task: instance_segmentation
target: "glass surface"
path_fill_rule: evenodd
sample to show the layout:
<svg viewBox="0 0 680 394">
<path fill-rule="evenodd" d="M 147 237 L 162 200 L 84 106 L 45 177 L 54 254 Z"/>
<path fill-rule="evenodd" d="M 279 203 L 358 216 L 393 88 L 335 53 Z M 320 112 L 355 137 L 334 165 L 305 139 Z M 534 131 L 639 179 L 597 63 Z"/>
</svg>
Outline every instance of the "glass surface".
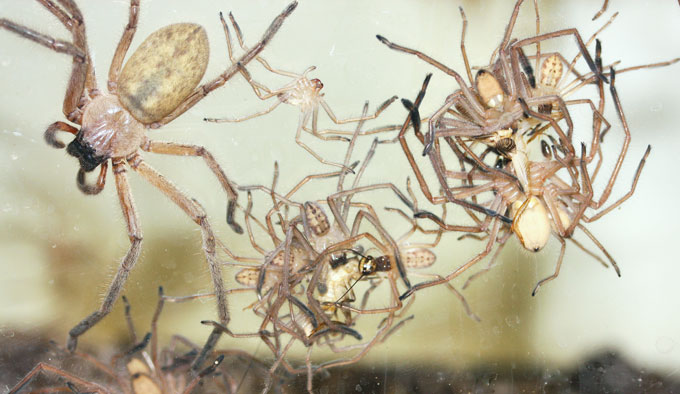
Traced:
<svg viewBox="0 0 680 394">
<path fill-rule="evenodd" d="M 419 292 L 409 314 L 416 316 L 354 366 L 334 368 L 317 382 L 323 390 L 408 392 L 429 384 L 434 390 L 559 391 L 583 391 L 635 378 L 663 392 L 676 380 L 680 358 L 680 294 L 676 248 L 680 219 L 677 207 L 680 177 L 675 174 L 680 143 L 677 74 L 680 64 L 623 74 L 615 80 L 633 138 L 612 196 L 626 193 L 647 144 L 653 147 L 633 198 L 602 219 L 587 226 L 616 260 L 623 273 L 621 278 L 569 242 L 560 276 L 531 297 L 535 283 L 553 272 L 560 245 L 555 238 L 537 255 L 523 250 L 515 238 L 509 241 L 493 269 L 463 292 L 480 323 L 467 316 L 460 302 L 442 286 Z M 63 347 L 69 328 L 97 308 L 129 244 L 112 177 L 99 196 L 85 196 L 75 187 L 77 161 L 45 143 L 41 134 L 52 121 L 65 120 L 60 109 L 71 65 L 70 57 L 47 50 L 5 30 L 0 33 L 0 304 L 0 392 L 10 387 L 38 361 L 48 361 L 46 338 Z M 323 81 L 326 100 L 340 118 L 360 115 L 364 101 L 370 101 L 370 111 L 392 95 L 414 99 L 427 72 L 435 73 L 420 112 L 431 115 L 458 86 L 452 78 L 417 58 L 390 50 L 375 39 L 376 34 L 426 53 L 464 74 L 460 48 L 461 21 L 458 6 L 463 6 L 468 19 L 467 50 L 471 65 L 485 65 L 501 39 L 513 6 L 512 1 L 358 1 L 302 1 L 262 54 L 274 67 L 298 73 L 316 65 L 310 76 Z M 275 161 L 281 170 L 277 190 L 286 191 L 308 174 L 330 171 L 294 142 L 299 110 L 284 104 L 266 116 L 240 123 L 216 124 L 203 122 L 203 117 L 237 117 L 265 109 L 271 104 L 260 101 L 240 75 L 170 124 L 147 134 L 152 139 L 206 146 L 238 185 L 271 185 Z M 170 296 L 212 292 L 198 228 L 168 199 L 131 171 L 130 180 L 144 234 L 143 252 L 124 289 L 140 336 L 147 331 L 157 300 L 158 285 Z M 587 38 L 618 11 L 618 17 L 600 36 L 605 64 L 620 60 L 620 68 L 668 60 L 678 56 L 680 8 L 676 2 L 611 1 L 606 14 L 591 22 L 600 4 L 592 1 L 540 1 L 541 32 L 575 27 Z M 204 81 L 218 74 L 228 65 L 227 50 L 218 11 L 233 11 L 249 44 L 254 43 L 287 1 L 177 1 L 143 0 L 132 52 L 149 33 L 173 22 L 196 22 L 207 28 L 212 53 Z M 224 222 L 226 196 L 201 159 L 144 154 L 147 161 L 205 208 L 218 236 L 238 255 L 256 256 L 245 235 L 236 236 Z M 99 87 L 105 89 L 109 63 L 127 19 L 128 2 L 80 1 Z M 212 299 L 182 304 L 166 304 L 159 325 L 161 345 L 179 333 L 202 345 L 211 329 L 198 323 L 216 316 Z M 105 358 L 131 345 L 120 299 L 109 316 L 80 338 L 80 349 Z M 398 144 L 380 144 L 361 184 L 392 182 L 404 191 L 407 177 L 414 177 Z M 68 31 L 38 3 L 0 0 L 0 16 L 70 42 Z M 440 274 L 448 273 L 484 247 L 480 240 L 457 241 L 458 233 L 449 233 L 435 250 Z M 400 204 L 391 194 L 377 193 L 367 196 L 396 238 L 409 227 L 403 220 L 381 209 Z M 259 340 L 222 338 L 219 348 L 242 349 L 271 365 L 274 356 Z M 614 124 L 605 147 L 603 171 L 612 169 L 622 130 L 610 101 L 605 116 Z M 346 144 L 303 136 L 304 140 L 329 161 L 342 162 Z M 245 310 L 246 297 L 234 296 L 231 329 L 248 332 L 258 322 Z M 520 11 L 515 37 L 533 36 L 536 21 L 530 1 Z M 367 127 L 402 123 L 407 113 L 398 101 Z M 324 198 L 334 190 L 334 182 L 319 182 L 301 192 L 298 201 Z M 273 88 L 289 82 L 254 65 L 248 67 L 257 80 Z M 575 54 L 572 38 L 551 43 L 569 59 Z M 363 159 L 373 137 L 361 137 L 352 158 Z M 293 347 L 289 359 L 304 366 L 305 348 Z M 600 380 L 582 371 L 603 370 L 616 372 Z M 256 194 L 256 205 L 264 212 L 269 200 Z M 324 351 L 314 355 L 315 363 L 335 357 Z M 414 184 L 421 207 L 433 209 Z M 224 276 L 231 287 L 235 269 L 227 269 Z M 334 126 L 323 113 L 318 121 L 325 127 Z M 581 233 L 577 239 L 601 255 Z M 461 289 L 467 274 L 452 282 Z M 379 135 L 382 140 L 396 136 L 394 131 Z M 304 373 L 294 385 L 304 389 Z"/>
</svg>

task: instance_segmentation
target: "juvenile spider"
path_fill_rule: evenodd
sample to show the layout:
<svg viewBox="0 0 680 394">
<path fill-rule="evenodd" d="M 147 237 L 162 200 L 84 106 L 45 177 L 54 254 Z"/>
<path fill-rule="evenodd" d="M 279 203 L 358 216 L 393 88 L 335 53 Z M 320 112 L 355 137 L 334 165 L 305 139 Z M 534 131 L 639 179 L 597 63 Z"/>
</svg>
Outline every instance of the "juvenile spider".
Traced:
<svg viewBox="0 0 680 394">
<path fill-rule="evenodd" d="M 282 102 L 299 108 L 300 112 L 295 141 L 300 146 L 322 163 L 346 169 L 340 164 L 327 161 L 301 140 L 301 134 L 303 130 L 323 140 L 347 141 L 348 139 L 334 134 L 353 135 L 352 131 L 328 130 L 318 130 L 318 123 L 319 107 L 323 108 L 331 121 L 338 125 L 358 122 L 377 118 L 398 96 L 393 96 L 387 100 L 371 115 L 363 115 L 359 117 L 344 119 L 339 119 L 325 100 L 324 95 L 321 91 L 324 86 L 318 78 L 309 79 L 307 75 L 317 67 L 313 66 L 308 68 L 301 74 L 275 69 L 263 58 L 257 55 L 256 60 L 262 64 L 264 68 L 273 73 L 293 79 L 280 88 L 273 90 L 254 80 L 245 67 L 240 67 L 241 72 L 251 86 L 258 98 L 264 101 L 273 99 L 274 103 L 267 109 L 240 118 L 204 118 L 205 121 L 218 123 L 229 122 L 241 122 L 268 114 L 278 107 Z M 233 55 L 230 31 L 225 21 L 221 16 L 229 51 L 229 57 L 233 64 L 243 66 Z M 250 51 L 244 44 L 241 29 L 230 12 L 229 17 L 236 32 L 236 36 L 241 47 L 245 51 Z M 392 125 L 362 132 L 361 135 L 396 129 Z"/>
<path fill-rule="evenodd" d="M 130 0 L 128 23 L 119 42 L 109 69 L 107 93 L 98 89 L 87 43 L 83 15 L 74 0 L 58 0 L 59 6 L 50 0 L 38 1 L 69 30 L 73 38 L 73 43 L 58 40 L 6 19 L 0 19 L 0 26 L 57 52 L 73 56 L 73 66 L 63 105 L 63 113 L 69 121 L 81 126 L 80 129 L 64 122 L 58 121 L 49 126 L 45 134 L 46 141 L 54 147 L 63 148 L 64 144 L 55 137 L 60 130 L 75 135 L 66 151 L 81 162 L 77 178 L 78 187 L 86 194 L 97 194 L 104 188 L 109 159 L 112 165 L 119 199 L 125 220 L 131 245 L 107 291 L 101 307 L 79 323 L 69 332 L 68 349 L 74 352 L 79 337 L 110 312 L 140 254 L 142 239 L 142 232 L 128 181 L 126 163 L 176 204 L 200 226 L 204 250 L 216 294 L 219 320 L 226 325 L 229 317 L 220 266 L 215 253 L 215 237 L 202 207 L 194 200 L 185 196 L 178 188 L 143 161 L 141 151 L 170 155 L 202 157 L 218 179 L 229 198 L 228 220 L 235 231 L 242 232 L 232 219 L 237 193 L 211 154 L 201 146 L 153 141 L 148 139 L 145 132 L 147 128 L 158 128 L 170 122 L 192 107 L 210 92 L 221 86 L 240 69 L 234 64 L 215 79 L 199 86 L 208 63 L 209 51 L 207 37 L 204 28 L 197 24 L 183 23 L 166 26 L 151 34 L 130 57 L 123 68 L 123 62 L 136 30 L 139 12 L 139 0 Z M 273 21 L 259 43 L 239 59 L 239 64 L 245 64 L 252 59 L 263 49 L 297 5 L 295 0 Z M 86 184 L 85 174 L 100 167 L 96 185 Z"/>
</svg>

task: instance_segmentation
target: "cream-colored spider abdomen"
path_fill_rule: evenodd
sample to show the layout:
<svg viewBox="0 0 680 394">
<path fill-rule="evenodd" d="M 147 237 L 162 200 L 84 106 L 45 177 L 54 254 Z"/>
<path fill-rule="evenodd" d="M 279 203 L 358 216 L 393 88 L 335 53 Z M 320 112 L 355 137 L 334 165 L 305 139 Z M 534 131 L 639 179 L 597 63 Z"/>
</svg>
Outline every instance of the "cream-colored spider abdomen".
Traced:
<svg viewBox="0 0 680 394">
<path fill-rule="evenodd" d="M 563 65 L 559 57 L 555 53 L 546 59 L 543 63 L 541 69 L 541 74 L 539 82 L 543 87 L 553 88 L 554 90 L 558 84 L 562 77 L 563 71 Z"/>
<path fill-rule="evenodd" d="M 536 252 L 540 250 L 546 245 L 551 233 L 551 223 L 550 218 L 546 209 L 542 202 L 536 196 L 532 196 L 524 202 L 519 201 L 515 201 L 512 206 L 511 210 L 513 217 L 512 229 L 519 239 L 522 245 L 529 251 Z"/>
<path fill-rule="evenodd" d="M 151 379 L 150 374 L 151 373 L 147 365 L 137 358 L 133 358 L 127 363 L 126 367 L 131 377 L 132 388 L 135 394 L 161 394 L 161 391 L 157 384 Z"/>
<path fill-rule="evenodd" d="M 476 76 L 475 84 L 476 82 L 476 88 L 484 104 L 489 108 L 499 109 L 503 105 L 505 94 L 500 84 L 494 75 L 489 72 L 482 70 Z"/>
<path fill-rule="evenodd" d="M 401 252 L 403 264 L 408 268 L 412 268 L 416 269 L 425 268 L 432 266 L 436 261 L 436 256 L 430 249 L 420 248 L 411 247 L 407 248 Z"/>
<path fill-rule="evenodd" d="M 257 267 L 247 267 L 237 272 L 235 276 L 236 282 L 248 288 L 256 288 L 259 280 L 261 268 Z M 277 284 L 280 280 L 280 272 L 270 268 L 265 273 L 264 284 L 263 282 L 261 291 L 265 292 L 269 289 Z"/>
<path fill-rule="evenodd" d="M 244 268 L 236 273 L 235 280 L 240 284 L 247 287 L 252 288 L 256 287 L 259 276 L 260 268 L 249 267 L 248 268 Z"/>
<path fill-rule="evenodd" d="M 336 223 L 331 224 L 327 215 L 321 206 L 315 202 L 309 201 L 304 203 L 305 218 L 307 226 L 311 229 L 312 233 L 309 241 L 315 250 L 320 253 L 328 247 L 343 240 L 345 238 L 343 233 Z"/>
<path fill-rule="evenodd" d="M 98 156 L 107 157 L 125 157 L 137 151 L 145 138 L 145 127 L 124 108 L 116 96 L 110 95 L 98 95 L 85 108 L 82 119 L 81 137 Z"/>
<path fill-rule="evenodd" d="M 307 219 L 307 224 L 314 234 L 316 236 L 321 236 L 326 235 L 329 231 L 331 226 L 327 216 L 323 209 L 318 204 L 314 202 L 309 201 L 304 203 L 305 218 Z"/>
<path fill-rule="evenodd" d="M 296 272 L 306 264 L 309 258 L 306 252 L 302 249 L 298 247 L 291 247 L 289 255 L 289 270 L 292 274 Z M 281 251 L 272 258 L 271 264 L 279 267 L 283 267 L 285 262 L 285 251 Z"/>
<path fill-rule="evenodd" d="M 206 70 L 209 57 L 209 47 L 207 35 L 204 28 L 200 25 L 188 23 L 171 24 L 149 35 L 128 60 L 119 77 L 117 87 L 121 102 L 141 123 L 148 124 L 158 121 L 171 112 L 198 86 Z"/>
<path fill-rule="evenodd" d="M 294 314 L 294 320 L 297 325 L 302 329 L 304 333 L 307 337 L 311 336 L 314 332 L 314 327 L 310 318 L 306 314 L 302 313 Z"/>
</svg>

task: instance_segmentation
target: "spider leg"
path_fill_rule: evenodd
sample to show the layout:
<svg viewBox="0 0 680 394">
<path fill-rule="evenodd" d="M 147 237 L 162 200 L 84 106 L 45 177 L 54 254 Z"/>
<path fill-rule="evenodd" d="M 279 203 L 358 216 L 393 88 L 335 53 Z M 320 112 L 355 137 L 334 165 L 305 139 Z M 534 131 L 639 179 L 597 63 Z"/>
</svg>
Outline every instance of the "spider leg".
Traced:
<svg viewBox="0 0 680 394">
<path fill-rule="evenodd" d="M 606 10 L 607 9 L 609 0 L 604 0 L 604 2 L 600 10 L 594 15 L 592 19 L 593 21 L 600 17 Z"/>
<path fill-rule="evenodd" d="M 137 29 L 137 25 L 140 5 L 138 0 L 131 0 L 129 10 L 129 19 L 115 52 L 109 69 L 108 82 L 108 90 L 113 94 L 115 94 L 117 90 L 117 82 L 125 56 L 128 50 Z"/>
<path fill-rule="evenodd" d="M 376 334 L 371 340 L 364 344 L 359 345 L 362 350 L 350 358 L 338 360 L 329 361 L 322 363 L 316 367 L 316 371 L 318 371 L 329 368 L 352 364 L 362 359 L 371 348 L 382 341 L 394 331 L 391 330 L 394 318 L 394 313 L 390 313 L 388 317 L 385 318 L 386 323 L 382 325 L 382 326 Z M 401 327 L 401 324 L 397 324 L 394 328 Z M 407 317 L 404 321 L 410 320 Z M 355 349 L 357 346 L 353 346 Z"/>
<path fill-rule="evenodd" d="M 307 126 L 303 126 L 303 130 L 309 133 L 322 140 L 327 141 L 341 141 L 346 142 L 350 140 L 345 137 L 334 135 L 325 135 L 333 132 L 333 130 L 323 130 L 328 133 L 322 134 L 318 132 L 318 106 L 315 106 L 312 110 L 312 127 L 310 130 Z M 363 122 L 363 119 L 360 119 L 359 122 Z M 351 134 L 353 135 L 356 133 L 352 132 Z"/>
<path fill-rule="evenodd" d="M 470 67 L 465 45 L 465 41 L 467 26 L 468 22 L 464 11 L 462 6 L 459 6 L 459 11 L 461 15 L 462 23 L 462 28 L 460 44 L 460 48 L 461 52 L 464 62 L 466 71 L 470 85 L 474 81 Z"/>
<path fill-rule="evenodd" d="M 463 79 L 457 72 L 449 68 L 430 57 L 419 51 L 408 48 L 392 43 L 383 36 L 377 35 L 378 40 L 387 46 L 391 49 L 414 55 L 453 77 L 454 77 L 470 103 L 475 112 L 482 117 L 485 111 L 481 104 L 480 104 Z"/>
<path fill-rule="evenodd" d="M 81 13 L 75 3 L 65 0 L 61 2 L 74 16 L 69 15 L 49 0 L 40 0 L 41 4 L 60 20 L 65 27 L 70 31 L 73 37 L 73 43 L 56 39 L 6 19 L 0 17 L 0 28 L 6 29 L 34 42 L 57 52 L 67 54 L 73 57 L 72 69 L 63 104 L 63 113 L 69 120 L 78 122 L 80 116 L 79 105 L 84 95 L 85 88 L 96 90 L 96 82 L 94 76 L 94 71 L 91 64 L 85 36 L 84 24 Z"/>
<path fill-rule="evenodd" d="M 280 28 L 285 20 L 297 6 L 297 1 L 292 1 L 274 20 L 270 25 L 259 42 L 245 54 L 241 56 L 236 64 L 232 64 L 229 68 L 215 79 L 197 87 L 183 102 L 178 105 L 176 109 L 157 122 L 150 125 L 151 128 L 157 128 L 170 122 L 191 108 L 211 92 L 223 85 L 244 66 L 259 54 L 271 40 Z"/>
<path fill-rule="evenodd" d="M 247 191 L 247 205 L 245 211 L 244 217 L 245 223 L 249 238 L 251 244 L 254 249 L 263 255 L 266 255 L 266 250 L 259 245 L 256 241 L 252 229 L 251 218 L 257 221 L 263 229 L 268 232 L 272 240 L 276 241 L 277 239 L 275 234 L 273 234 L 254 218 L 252 217 L 251 213 L 253 204 L 252 199 L 252 195 L 251 191 Z"/>
<path fill-rule="evenodd" d="M 621 277 L 621 273 L 617 263 L 609 253 L 590 231 L 589 231 L 582 225 L 580 223 L 577 227 L 583 231 L 591 240 L 603 253 L 607 258 L 614 268 L 617 276 Z"/>
<path fill-rule="evenodd" d="M 214 234 L 208 221 L 205 212 L 198 202 L 185 196 L 176 186 L 142 160 L 141 156 L 137 152 L 126 159 L 132 168 L 142 176 L 147 181 L 157 188 L 176 204 L 200 227 L 203 240 L 203 249 L 209 268 L 213 283 L 214 291 L 216 295 L 218 317 L 221 324 L 226 326 L 230 319 L 228 310 L 228 306 L 221 269 L 221 265 L 218 260 L 216 254 L 216 243 Z"/>
<path fill-rule="evenodd" d="M 425 288 L 448 282 L 455 278 L 485 257 L 490 253 L 497 239 L 501 221 L 495 217 L 493 225 L 489 234 L 489 239 L 485 248 L 485 249 L 476 255 L 454 271 L 445 277 L 432 281 L 419 283 L 409 288 L 405 293 L 400 296 L 400 299 L 403 300 L 415 292 Z"/>
<path fill-rule="evenodd" d="M 82 168 L 78 170 L 77 177 L 77 185 L 79 189 L 85 194 L 89 195 L 93 195 L 97 194 L 101 192 L 105 186 L 106 175 L 108 167 L 108 162 L 106 161 L 100 165 L 100 173 L 94 186 L 87 183 L 85 179 L 86 173 Z"/>
<path fill-rule="evenodd" d="M 124 313 L 126 322 L 130 336 L 130 340 L 134 343 L 137 342 L 137 336 L 131 314 L 131 306 L 126 296 L 124 295 L 120 297 L 124 305 Z"/>
<path fill-rule="evenodd" d="M 589 164 L 594 160 L 594 158 L 598 151 L 601 151 L 600 144 L 600 138 L 611 128 L 611 124 L 607 120 L 602 114 L 601 110 L 596 107 L 592 100 L 588 99 L 579 99 L 575 100 L 564 101 L 566 105 L 583 104 L 588 104 L 592 110 L 593 116 L 593 136 L 590 145 L 588 154 L 584 160 Z M 591 178 L 595 178 L 596 171 L 591 177 Z M 604 124 L 604 130 L 602 127 Z"/>
<path fill-rule="evenodd" d="M 330 162 L 324 159 L 313 150 L 301 140 L 301 133 L 305 124 L 307 123 L 309 119 L 312 114 L 309 112 L 301 112 L 299 118 L 297 130 L 295 138 L 296 143 L 308 152 L 321 163 L 337 167 L 349 172 L 354 173 L 353 169 L 338 163 Z"/>
<path fill-rule="evenodd" d="M 127 177 L 125 165 L 122 159 L 113 160 L 113 170 L 122 211 L 127 224 L 128 234 L 131 244 L 108 290 L 105 298 L 99 310 L 95 311 L 84 319 L 69 331 L 69 338 L 67 344 L 67 349 L 72 352 L 76 349 L 78 337 L 88 330 L 109 313 L 113 305 L 118 298 L 130 272 L 136 263 L 140 255 L 142 240 L 142 233 Z"/>
<path fill-rule="evenodd" d="M 237 118 L 204 118 L 203 120 L 207 122 L 222 123 L 232 123 L 241 122 L 258 117 L 265 115 L 271 112 L 283 102 L 277 100 L 273 105 L 266 109 L 249 115 Z"/>
<path fill-rule="evenodd" d="M 233 52 L 232 41 L 230 31 L 228 26 L 225 20 L 222 12 L 220 11 L 219 15 L 224 31 L 228 49 L 228 56 L 232 63 L 236 63 L 237 61 L 234 57 Z M 235 20 L 232 13 L 230 11 L 229 16 L 235 29 L 238 41 L 240 45 L 243 50 L 247 51 L 244 45 L 242 32 Z"/>
<path fill-rule="evenodd" d="M 610 92 L 614 102 L 617 113 L 623 127 L 624 135 L 624 139 L 620 153 L 608 182 L 601 195 L 598 201 L 592 201 L 591 208 L 598 209 L 602 207 L 609 197 L 626 155 L 631 138 L 629 127 L 615 86 L 615 80 L 616 72 L 612 67 L 610 77 L 611 79 Z M 619 200 L 611 206 L 614 207 L 621 203 L 631 195 L 637 182 L 637 180 L 651 148 L 651 146 L 649 146 L 638 167 L 633 184 L 633 189 Z M 601 212 L 607 212 L 612 208 L 607 208 Z M 605 214 L 601 213 L 598 218 Z"/>
<path fill-rule="evenodd" d="M 64 148 L 66 146 L 63 142 L 59 141 L 56 137 L 56 132 L 59 131 L 67 132 L 74 135 L 77 135 L 78 129 L 66 123 L 58 121 L 48 127 L 44 134 L 44 138 L 47 144 L 55 148 L 60 149 Z"/>
<path fill-rule="evenodd" d="M 207 367 L 201 371 L 197 373 L 197 375 L 192 379 L 184 390 L 182 394 L 190 394 L 198 384 L 200 384 L 203 378 L 215 372 L 217 368 L 222 362 L 225 356 L 224 355 L 220 355 Z"/>
<path fill-rule="evenodd" d="M 262 100 L 266 100 L 270 98 L 284 94 L 291 88 L 292 83 L 284 86 L 284 87 L 274 90 L 271 89 L 259 82 L 254 80 L 252 76 L 248 70 L 241 64 L 240 71 L 241 73 L 249 84 L 258 98 Z M 266 93 L 262 93 L 263 90 Z"/>
<path fill-rule="evenodd" d="M 279 366 L 283 360 L 288 351 L 295 341 L 295 338 L 291 338 L 287 344 L 282 351 L 278 355 L 278 348 L 275 354 L 277 357 L 275 362 L 272 365 L 269 370 L 269 372 L 265 380 L 265 386 L 262 392 L 264 394 L 268 392 L 271 388 L 273 383 L 272 378 Z"/>
<path fill-rule="evenodd" d="M 492 256 L 487 266 L 481 270 L 473 274 L 467 279 L 462 288 L 464 291 L 471 283 L 471 282 L 487 272 L 493 267 L 505 244 L 504 240 L 507 240 L 513 233 L 509 232 L 503 236 L 503 239 L 499 239 L 499 245 L 496 251 Z"/>
<path fill-rule="evenodd" d="M 50 372 L 65 379 L 73 386 L 73 382 L 85 387 L 89 390 L 93 390 L 98 393 L 108 393 L 109 391 L 103 387 L 95 383 L 85 381 L 72 374 L 51 365 L 41 362 L 40 361 L 19 383 L 9 390 L 8 394 L 13 394 L 17 393 L 25 387 L 41 372 L 45 373 Z"/>
<path fill-rule="evenodd" d="M 397 96 L 393 96 L 382 103 L 376 110 L 373 114 L 368 116 L 363 113 L 360 119 L 363 120 L 368 120 L 376 118 L 389 106 L 397 99 Z M 401 125 L 388 125 L 360 131 L 357 135 L 369 135 L 389 131 L 393 131 L 401 129 Z M 345 131 L 339 130 L 323 129 L 325 130 L 317 130 L 317 134 L 321 135 L 328 134 L 351 135 L 355 134 L 355 132 Z"/>
<path fill-rule="evenodd" d="M 191 367 L 192 371 L 196 372 L 200 370 L 205 360 L 215 347 L 222 334 L 224 330 L 216 325 L 211 332 L 205 344 L 197 356 L 192 363 Z M 226 328 L 226 324 L 222 326 Z"/>
<path fill-rule="evenodd" d="M 73 35 L 73 42 L 76 47 L 81 49 L 85 55 L 85 63 L 76 62 L 75 57 L 73 63 L 72 72 L 64 101 L 63 111 L 69 120 L 76 121 L 80 117 L 81 101 L 86 98 L 83 88 L 83 82 L 85 89 L 89 90 L 90 94 L 97 91 L 97 86 L 94 68 L 92 64 L 87 42 L 84 20 L 81 12 L 74 0 L 59 0 L 59 2 L 72 16 L 68 15 L 59 8 L 55 6 L 51 0 L 37 0 L 44 6 L 50 10 Z M 66 113 L 67 107 L 73 112 Z"/>
<path fill-rule="evenodd" d="M 277 74 L 295 79 L 300 79 L 303 75 L 278 69 L 272 68 L 266 60 L 257 55 L 256 60 L 261 63 L 263 67 L 269 71 Z M 236 32 L 236 35 L 240 46 L 244 51 L 248 51 L 248 48 L 244 45 L 243 34 L 241 29 L 234 17 L 232 12 L 229 13 L 229 18 Z M 227 36 L 228 44 L 230 44 L 229 31 L 227 27 L 226 28 L 226 22 L 222 24 L 225 29 L 225 33 Z M 312 66 L 304 72 L 304 74 L 315 69 L 315 66 Z M 233 63 L 234 61 L 233 56 L 229 56 Z"/>
<path fill-rule="evenodd" d="M 610 206 L 604 209 L 593 216 L 588 218 L 584 217 L 586 222 L 592 222 L 600 218 L 608 213 L 617 207 L 625 201 L 632 196 L 636 188 L 642 170 L 646 162 L 646 160 L 651 151 L 651 147 L 649 144 L 640 162 L 637 170 L 634 177 L 632 185 L 630 190 L 618 200 L 610 205 Z"/>
<path fill-rule="evenodd" d="M 313 347 L 310 346 L 307 350 L 305 359 L 305 363 L 307 372 L 307 380 L 306 385 L 307 391 L 311 394 L 313 393 L 313 371 L 311 359 L 311 355 Z"/>
<path fill-rule="evenodd" d="M 512 32 L 514 28 L 518 15 L 520 7 L 524 0 L 518 0 L 514 7 L 512 12 L 511 17 L 506 27 L 503 39 L 501 43 L 494 51 L 491 57 L 490 64 L 494 63 L 499 51 L 503 50 L 507 47 L 510 42 Z"/>
<path fill-rule="evenodd" d="M 406 99 L 402 99 L 402 103 L 408 111 L 408 114 L 397 137 L 404 153 L 415 175 L 421 190 L 427 199 L 433 204 L 440 204 L 447 201 L 443 196 L 434 196 L 431 192 L 428 185 L 415 160 L 412 152 L 406 140 L 405 134 L 409 124 L 413 123 L 414 132 L 422 144 L 424 142 L 424 138 L 420 131 L 420 117 L 418 108 L 423 99 L 432 74 L 427 74 L 415 101 L 413 103 Z"/>
<path fill-rule="evenodd" d="M 228 210 L 227 222 L 235 233 L 242 234 L 243 231 L 242 227 L 233 221 L 233 212 L 238 195 L 225 173 L 209 151 L 202 146 L 181 144 L 170 142 L 148 141 L 148 144 L 144 144 L 142 149 L 153 153 L 182 156 L 189 156 L 202 157 L 209 168 L 217 178 L 227 195 L 230 204 Z"/>
<path fill-rule="evenodd" d="M 333 122 L 339 125 L 348 123 L 352 123 L 362 121 L 374 119 L 378 117 L 381 113 L 395 101 L 399 98 L 396 96 L 392 96 L 380 105 L 373 114 L 369 115 L 362 114 L 362 116 L 358 117 L 343 119 L 339 119 L 334 113 L 331 108 L 326 101 L 322 98 L 320 98 L 319 103 L 324 110 Z M 353 134 L 353 132 L 349 132 L 347 133 Z"/>
<path fill-rule="evenodd" d="M 511 219 L 498 212 L 475 203 L 462 199 L 456 198 L 448 185 L 446 178 L 446 171 L 443 167 L 443 162 L 438 145 L 435 140 L 435 147 L 428 154 L 431 163 L 435 171 L 435 173 L 446 196 L 447 201 L 460 205 L 464 208 L 484 214 L 492 218 L 498 218 L 504 222 L 511 223 Z M 467 230 L 453 230 L 456 231 L 469 231 Z"/>
<path fill-rule="evenodd" d="M 565 252 L 566 244 L 565 240 L 560 236 L 556 236 L 561 243 L 561 248 L 559 257 L 557 263 L 555 272 L 550 276 L 539 281 L 532 292 L 532 296 L 535 296 L 540 287 L 546 283 L 556 278 L 559 274 Z"/>
</svg>

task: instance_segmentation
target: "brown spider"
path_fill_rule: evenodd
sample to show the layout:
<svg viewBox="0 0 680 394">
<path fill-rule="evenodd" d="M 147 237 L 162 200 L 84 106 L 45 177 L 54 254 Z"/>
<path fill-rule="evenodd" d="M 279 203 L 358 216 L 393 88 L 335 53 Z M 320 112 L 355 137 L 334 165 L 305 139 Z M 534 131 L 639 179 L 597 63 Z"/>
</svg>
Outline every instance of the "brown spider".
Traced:
<svg viewBox="0 0 680 394">
<path fill-rule="evenodd" d="M 295 139 L 296 143 L 307 151 L 321 163 L 343 168 L 340 164 L 327 161 L 301 140 L 301 132 L 305 131 L 325 141 L 347 141 L 347 138 L 336 135 L 330 136 L 326 134 L 337 134 L 352 135 L 354 132 L 335 130 L 318 130 L 318 125 L 319 106 L 323 109 L 331 120 L 338 125 L 360 122 L 377 118 L 398 96 L 393 96 L 387 100 L 372 114 L 359 117 L 344 119 L 339 119 L 325 100 L 321 90 L 324 86 L 320 79 L 310 79 L 306 76 L 317 67 L 313 66 L 308 68 L 301 74 L 275 69 L 261 56 L 257 56 L 256 60 L 261 63 L 264 68 L 273 73 L 293 79 L 280 88 L 273 90 L 254 80 L 245 67 L 239 69 L 248 82 L 259 99 L 266 101 L 271 99 L 275 101 L 269 108 L 244 117 L 234 118 L 204 118 L 205 121 L 218 123 L 229 122 L 241 122 L 268 114 L 278 107 L 282 102 L 300 108 L 300 114 Z M 225 20 L 222 18 L 223 25 L 229 50 L 229 57 L 233 64 L 239 64 L 243 66 L 233 55 L 230 32 Z M 245 51 L 250 51 L 244 44 L 241 29 L 230 12 L 229 17 L 236 32 L 236 36 L 241 47 Z M 387 126 L 365 131 L 359 133 L 363 135 L 398 129 L 393 126 Z M 311 117 L 311 129 L 309 125 Z"/>
<path fill-rule="evenodd" d="M 58 121 L 49 126 L 45 134 L 46 141 L 54 147 L 63 148 L 64 144 L 56 139 L 55 133 L 62 131 L 75 135 L 75 139 L 67 146 L 67 153 L 79 159 L 80 167 L 77 178 L 78 187 L 86 194 L 97 194 L 104 188 L 109 159 L 112 165 L 117 189 L 131 244 L 108 290 L 100 308 L 84 319 L 69 332 L 68 350 L 75 350 L 78 338 L 110 312 L 140 254 L 142 233 L 128 181 L 126 164 L 166 195 L 200 226 L 203 239 L 203 246 L 217 296 L 217 308 L 220 321 L 225 324 L 230 320 L 221 272 L 215 253 L 215 239 L 203 208 L 194 200 L 187 197 L 168 180 L 143 161 L 141 151 L 170 155 L 202 157 L 218 179 L 229 198 L 228 219 L 234 230 L 240 232 L 240 227 L 231 220 L 237 195 L 224 172 L 206 149 L 199 146 L 153 141 L 146 137 L 145 129 L 160 127 L 170 122 L 192 107 L 210 92 L 221 86 L 240 69 L 234 64 L 215 79 L 199 86 L 208 62 L 207 34 L 200 25 L 185 23 L 167 26 L 151 34 L 130 57 L 124 67 L 123 62 L 136 30 L 139 11 L 139 0 L 131 0 L 128 23 L 120 40 L 109 69 L 107 94 L 98 89 L 87 43 L 83 16 L 74 0 L 58 0 L 59 6 L 50 0 L 37 0 L 69 30 L 73 38 L 73 43 L 57 40 L 6 19 L 0 19 L 0 26 L 59 53 L 64 53 L 73 57 L 73 66 L 63 105 L 63 113 L 69 121 L 81 126 L 79 129 L 67 123 Z M 239 60 L 242 65 L 253 59 L 271 39 L 298 3 L 294 1 L 274 20 L 259 43 Z M 97 168 L 101 169 L 95 186 L 86 183 L 85 174 Z"/>
</svg>

